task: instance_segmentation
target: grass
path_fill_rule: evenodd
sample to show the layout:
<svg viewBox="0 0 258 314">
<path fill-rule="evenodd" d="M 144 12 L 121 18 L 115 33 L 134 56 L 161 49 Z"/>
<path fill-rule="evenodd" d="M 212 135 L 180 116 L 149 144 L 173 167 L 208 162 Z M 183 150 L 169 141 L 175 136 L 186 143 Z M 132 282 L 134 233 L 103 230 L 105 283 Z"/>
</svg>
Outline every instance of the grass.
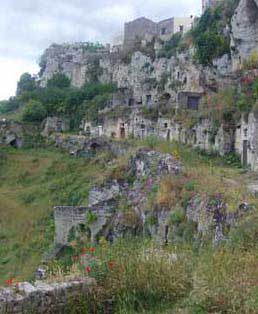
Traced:
<svg viewBox="0 0 258 314">
<path fill-rule="evenodd" d="M 52 243 L 54 234 L 53 207 L 57 205 L 87 205 L 87 197 L 90 186 L 94 181 L 100 181 L 105 175 L 105 165 L 99 161 L 92 163 L 85 159 L 78 158 L 74 159 L 59 151 L 48 149 L 37 149 L 20 150 L 1 148 L 0 189 L 0 284 L 10 277 L 14 277 L 18 280 L 28 279 L 32 276 L 35 269 L 41 262 L 42 257 Z"/>
<path fill-rule="evenodd" d="M 90 302 L 85 309 L 85 313 L 103 313 L 107 307 L 112 306 L 114 313 L 121 314 L 183 313 L 190 314 L 219 313 L 258 313 L 257 285 L 258 275 L 257 271 L 258 261 L 257 249 L 258 231 L 258 221 L 257 200 L 246 192 L 246 183 L 256 178 L 235 166 L 228 165 L 226 159 L 192 150 L 188 147 L 172 143 L 162 142 L 152 138 L 144 141 L 131 141 L 128 153 L 115 159 L 113 163 L 108 163 L 113 157 L 106 153 L 99 154 L 94 159 L 72 158 L 62 152 L 48 148 L 42 149 L 26 149 L 20 150 L 1 148 L 0 159 L 0 286 L 8 277 L 14 277 L 19 280 L 29 279 L 53 241 L 53 205 L 87 205 L 87 198 L 90 187 L 95 183 L 100 184 L 109 179 L 129 179 L 126 174 L 129 155 L 138 148 L 143 146 L 158 150 L 164 153 L 170 153 L 183 162 L 183 174 L 177 177 L 164 177 L 151 194 L 148 206 L 167 206 L 174 209 L 171 213 L 171 222 L 178 227 L 185 223 L 182 211 L 188 199 L 196 194 L 209 197 L 215 193 L 222 194 L 228 205 L 228 210 L 234 211 L 242 200 L 253 205 L 253 209 L 242 220 L 234 231 L 230 232 L 228 243 L 220 248 L 214 249 L 208 245 L 197 249 L 190 246 L 187 241 L 164 247 L 158 246 L 150 240 L 138 239 L 124 239 L 111 246 L 102 238 L 94 253 L 89 253 L 89 243 L 73 242 L 66 254 L 49 265 L 52 280 L 63 280 L 74 275 L 93 276 L 98 284 L 87 298 Z M 82 265 L 72 257 L 79 256 L 83 245 L 87 247 L 87 254 L 92 254 L 93 258 L 84 260 Z M 178 257 L 170 263 L 170 255 Z M 85 273 L 85 267 L 90 267 L 90 271 Z M 185 226 L 191 231 L 191 226 Z"/>
<path fill-rule="evenodd" d="M 62 280 L 79 276 L 89 276 L 96 279 L 97 284 L 86 297 L 87 305 L 80 313 L 90 314 L 106 313 L 108 308 L 112 307 L 112 313 L 119 314 L 183 313 L 192 314 L 221 313 L 243 314 L 258 313 L 258 296 L 257 292 L 258 264 L 257 243 L 253 243 L 253 247 L 247 250 L 237 248 L 233 249 L 227 246 L 215 249 L 209 246 L 204 247 L 197 251 L 185 245 L 160 247 L 153 242 L 141 239 L 128 239 L 118 241 L 113 245 L 109 245 L 105 242 L 101 242 L 95 249 L 94 253 L 89 253 L 89 247 L 86 248 L 86 254 L 80 255 L 82 251 L 78 246 L 76 253 L 79 258 L 74 261 L 72 256 L 65 256 L 70 262 L 70 268 L 63 272 L 57 267 L 58 261 L 55 265 L 51 281 Z M 54 276 L 57 269 L 58 276 Z"/>
</svg>

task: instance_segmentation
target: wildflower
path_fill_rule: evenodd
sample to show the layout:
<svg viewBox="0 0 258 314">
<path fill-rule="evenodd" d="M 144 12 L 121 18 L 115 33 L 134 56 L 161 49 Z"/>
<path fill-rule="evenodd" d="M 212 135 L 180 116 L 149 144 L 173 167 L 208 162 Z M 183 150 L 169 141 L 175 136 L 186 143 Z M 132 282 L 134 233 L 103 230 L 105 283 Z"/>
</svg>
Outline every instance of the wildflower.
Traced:
<svg viewBox="0 0 258 314">
<path fill-rule="evenodd" d="M 15 279 L 11 277 L 11 279 L 10 277 L 7 281 L 6 279 L 6 283 L 5 281 L 6 285 L 10 286 L 10 284 L 11 286 L 14 280 Z"/>
<path fill-rule="evenodd" d="M 85 267 L 85 272 L 88 273 L 92 270 L 91 269 L 90 266 L 86 266 L 88 267 Z"/>
<path fill-rule="evenodd" d="M 85 247 L 82 248 L 82 253 L 86 253 L 87 252 L 87 248 Z"/>
<path fill-rule="evenodd" d="M 73 259 L 75 262 L 78 261 L 79 257 L 78 256 L 74 256 Z"/>
<path fill-rule="evenodd" d="M 109 269 L 113 269 L 114 265 L 115 267 L 115 262 L 113 261 L 109 261 L 108 265 Z"/>
<path fill-rule="evenodd" d="M 92 247 L 88 250 L 92 253 L 96 252 L 95 251 L 95 248 L 93 247 Z"/>
</svg>

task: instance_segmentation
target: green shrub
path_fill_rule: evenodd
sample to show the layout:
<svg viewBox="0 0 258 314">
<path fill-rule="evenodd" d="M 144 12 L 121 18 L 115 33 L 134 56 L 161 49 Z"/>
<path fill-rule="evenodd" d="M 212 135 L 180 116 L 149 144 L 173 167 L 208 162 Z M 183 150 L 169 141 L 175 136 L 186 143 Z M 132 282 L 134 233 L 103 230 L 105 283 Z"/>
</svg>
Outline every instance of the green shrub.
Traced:
<svg viewBox="0 0 258 314">
<path fill-rule="evenodd" d="M 54 87 L 62 89 L 65 88 L 69 87 L 71 83 L 71 81 L 65 74 L 59 73 L 55 73 L 52 78 L 47 81 L 47 87 Z"/>
<path fill-rule="evenodd" d="M 30 122 L 40 122 L 47 116 L 47 112 L 43 105 L 38 101 L 30 100 L 25 106 L 22 113 L 22 117 L 23 121 Z"/>
<path fill-rule="evenodd" d="M 228 13 L 222 3 L 220 6 L 216 7 L 216 9 L 207 9 L 202 16 L 192 31 L 193 40 L 196 48 L 196 58 L 198 62 L 206 66 L 211 65 L 214 58 L 218 58 L 227 53 L 230 53 L 230 38 L 223 35 L 223 30 L 228 22 L 226 16 Z"/>
<path fill-rule="evenodd" d="M 0 101 L 0 114 L 4 114 L 15 111 L 16 110 L 24 104 L 16 97 L 12 97 L 8 100 Z"/>
<path fill-rule="evenodd" d="M 170 40 L 166 41 L 163 48 L 158 52 L 158 57 L 161 57 L 170 58 L 173 56 L 175 56 L 182 38 L 182 33 L 178 32 L 178 33 L 173 34 Z"/>
<path fill-rule="evenodd" d="M 169 221 L 172 224 L 178 224 L 182 223 L 185 219 L 185 214 L 183 210 L 181 209 L 176 209 L 175 211 L 174 209 L 170 216 Z"/>
<path fill-rule="evenodd" d="M 86 215 L 86 225 L 89 225 L 95 222 L 97 219 L 98 218 L 96 214 L 91 211 L 88 211 Z"/>
<path fill-rule="evenodd" d="M 20 79 L 17 84 L 17 96 L 18 96 L 25 92 L 30 92 L 36 89 L 36 83 L 35 78 L 30 75 L 32 74 L 26 73 L 25 73 L 21 75 Z"/>
</svg>

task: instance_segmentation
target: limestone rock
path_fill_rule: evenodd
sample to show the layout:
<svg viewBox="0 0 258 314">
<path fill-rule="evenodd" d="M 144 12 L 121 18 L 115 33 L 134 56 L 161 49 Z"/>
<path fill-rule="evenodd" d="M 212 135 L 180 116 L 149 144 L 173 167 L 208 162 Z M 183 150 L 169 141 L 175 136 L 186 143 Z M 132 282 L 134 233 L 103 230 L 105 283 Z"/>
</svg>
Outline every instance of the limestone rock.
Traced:
<svg viewBox="0 0 258 314">
<path fill-rule="evenodd" d="M 233 54 L 234 58 L 241 58 L 241 60 L 235 60 L 235 63 L 240 63 L 244 60 L 248 59 L 253 51 L 258 51 L 258 0 L 241 0 L 238 6 L 232 19 L 232 47 L 236 50 Z"/>
</svg>

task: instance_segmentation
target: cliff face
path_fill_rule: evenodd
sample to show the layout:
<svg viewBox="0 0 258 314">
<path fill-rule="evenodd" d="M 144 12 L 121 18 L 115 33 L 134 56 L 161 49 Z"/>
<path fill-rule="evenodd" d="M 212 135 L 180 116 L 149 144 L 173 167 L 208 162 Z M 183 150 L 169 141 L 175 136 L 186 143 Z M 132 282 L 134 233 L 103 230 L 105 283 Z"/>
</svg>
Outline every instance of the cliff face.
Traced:
<svg viewBox="0 0 258 314">
<path fill-rule="evenodd" d="M 226 75 L 239 68 L 242 62 L 250 57 L 251 53 L 258 48 L 258 0 L 241 0 L 233 16 L 231 23 L 231 56 L 224 56 L 218 60 L 214 60 L 214 67 L 208 70 L 204 75 L 202 67 L 196 64 L 193 59 L 193 50 L 171 58 L 158 58 L 157 54 L 160 47 L 157 41 L 154 47 L 156 57 L 151 58 L 142 53 L 136 52 L 128 63 L 123 60 L 126 52 L 119 49 L 113 49 L 101 47 L 96 49 L 89 47 L 87 43 L 65 44 L 59 45 L 53 44 L 46 50 L 41 59 L 41 85 L 45 86 L 47 81 L 57 72 L 62 72 L 70 78 L 73 86 L 80 87 L 86 82 L 91 81 L 93 78 L 98 79 L 102 82 L 112 82 L 117 84 L 119 88 L 126 88 L 131 90 L 134 96 L 138 98 L 150 91 L 153 95 L 157 94 L 155 86 L 155 81 L 165 83 L 165 92 L 175 93 L 175 83 L 182 83 L 181 89 L 196 92 L 204 92 L 202 84 L 205 79 L 210 79 L 211 74 L 215 74 L 212 80 L 216 79 L 218 84 L 221 80 L 220 75 Z M 129 60 L 130 54 L 125 57 Z"/>
<path fill-rule="evenodd" d="M 41 58 L 40 64 L 41 66 L 41 86 L 45 86 L 47 82 L 55 73 L 59 73 L 61 72 L 71 79 L 72 85 L 76 87 L 80 87 L 86 82 L 94 79 L 94 76 L 98 75 L 97 71 L 99 67 L 99 61 L 107 52 L 104 48 L 94 49 L 90 49 L 87 44 L 82 43 L 72 44 L 73 45 L 67 44 L 60 45 L 54 44 L 52 45 L 46 50 Z"/>
<path fill-rule="evenodd" d="M 245 60 L 247 60 L 258 47 L 258 0 L 241 0 L 233 16 L 231 23 L 225 30 L 229 33 L 231 29 L 231 53 L 213 61 L 213 66 L 205 67 L 197 63 L 194 57 L 195 50 L 191 48 L 169 58 L 159 57 L 160 46 L 157 41 L 152 48 L 152 53 L 147 53 L 149 46 L 143 42 L 140 50 L 131 54 L 120 49 L 109 49 L 101 47 L 97 49 L 91 49 L 84 43 L 65 45 L 52 45 L 44 54 L 41 61 L 41 85 L 45 86 L 47 81 L 57 72 L 63 73 L 70 78 L 73 86 L 80 87 L 86 82 L 97 80 L 103 83 L 113 83 L 117 85 L 119 91 L 113 95 L 112 103 L 102 113 L 104 117 L 104 123 L 96 128 L 90 121 L 84 121 L 83 130 L 94 136 L 104 135 L 123 138 L 131 136 L 144 137 L 154 134 L 169 140 L 178 140 L 184 143 L 189 143 L 196 147 L 218 151 L 221 155 L 233 151 L 238 151 L 253 169 L 257 168 L 258 149 L 253 149 L 251 145 L 243 146 L 244 141 L 253 142 L 253 138 L 248 138 L 253 134 L 252 129 L 253 121 L 250 117 L 247 129 L 251 130 L 247 132 L 242 120 L 238 124 L 214 126 L 208 117 L 190 126 L 183 125 L 174 118 L 170 118 L 160 113 L 162 105 L 177 112 L 183 109 L 197 109 L 204 95 L 209 97 L 229 87 L 238 86 L 241 78 L 238 71 Z M 117 113 L 116 106 L 123 106 L 131 109 L 130 116 L 121 116 L 114 118 L 107 118 L 105 114 L 110 109 Z M 143 115 L 143 108 L 158 108 L 159 113 L 155 123 Z M 243 134 L 247 134 L 248 140 Z"/>
<path fill-rule="evenodd" d="M 241 0 L 236 10 L 232 20 L 232 47 L 234 48 L 233 53 L 233 57 L 235 64 L 236 64 L 248 58 L 253 51 L 258 51 L 258 0 Z"/>
</svg>

